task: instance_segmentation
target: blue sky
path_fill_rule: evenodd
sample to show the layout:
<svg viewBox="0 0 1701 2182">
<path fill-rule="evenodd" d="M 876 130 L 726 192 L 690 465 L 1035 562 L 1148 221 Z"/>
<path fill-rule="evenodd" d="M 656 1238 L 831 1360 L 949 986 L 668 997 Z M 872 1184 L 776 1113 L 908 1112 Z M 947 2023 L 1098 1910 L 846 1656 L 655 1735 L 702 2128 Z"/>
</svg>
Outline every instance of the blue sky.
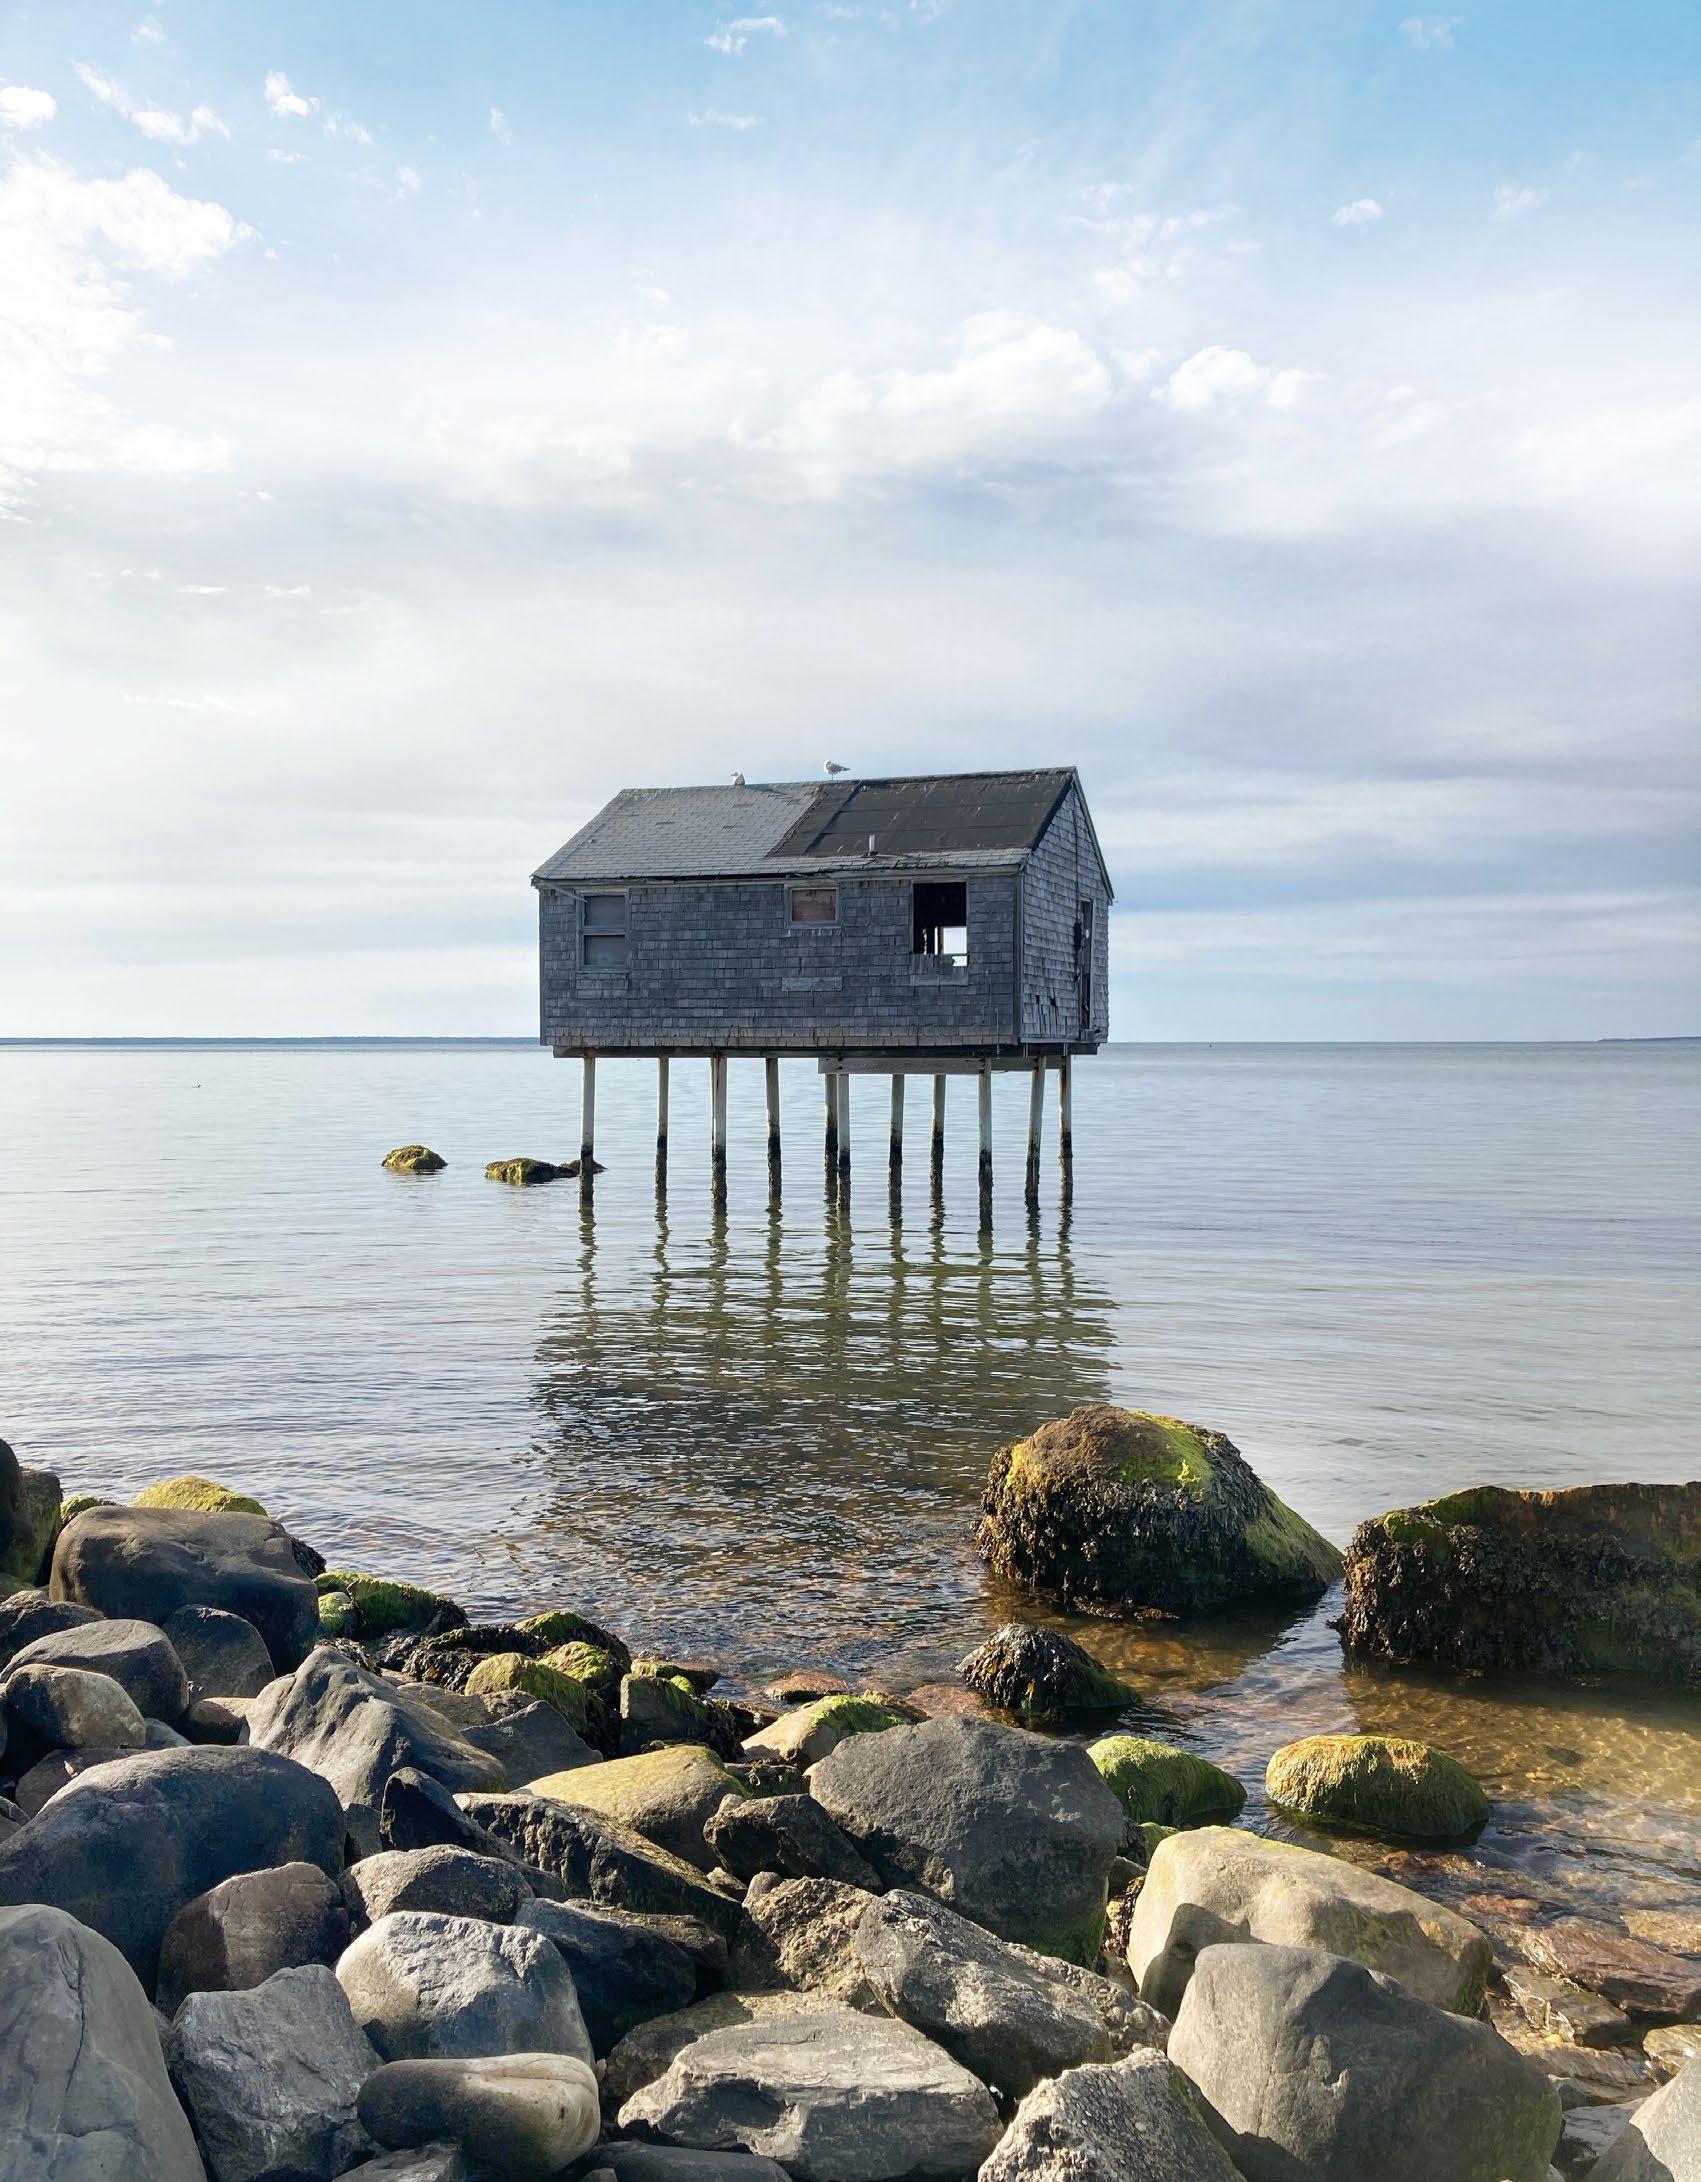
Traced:
<svg viewBox="0 0 1701 2182">
<path fill-rule="evenodd" d="M 1116 879 L 1114 1028 L 1120 1037 L 1585 1036 L 1700 1031 L 1696 754 L 1701 122 L 1694 10 L 1504 5 L 1454 16 L 1387 7 L 899 0 L 752 10 L 681 4 L 229 7 L 201 0 L 36 0 L 0 24 L 0 1032 L 525 1031 L 535 1018 L 529 870 L 620 784 L 813 775 L 828 754 L 865 773 L 1075 761 L 1084 772 Z"/>
</svg>

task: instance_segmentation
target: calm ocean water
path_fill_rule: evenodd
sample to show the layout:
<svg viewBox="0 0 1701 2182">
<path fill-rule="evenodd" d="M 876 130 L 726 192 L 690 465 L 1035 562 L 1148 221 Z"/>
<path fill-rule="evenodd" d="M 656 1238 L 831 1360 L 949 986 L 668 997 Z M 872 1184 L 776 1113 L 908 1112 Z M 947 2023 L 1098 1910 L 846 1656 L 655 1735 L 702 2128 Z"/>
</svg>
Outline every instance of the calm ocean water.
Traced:
<svg viewBox="0 0 1701 2182">
<path fill-rule="evenodd" d="M 706 1066 L 675 1065 L 670 1192 L 662 1213 L 652 1190 L 653 1068 L 610 1062 L 599 1073 L 600 1184 L 590 1213 L 570 1183 L 521 1192 L 484 1181 L 486 1159 L 576 1149 L 578 1072 L 525 1045 L 0 1048 L 0 1435 L 76 1489 L 122 1491 L 188 1469 L 244 1485 L 331 1556 L 444 1586 L 476 1613 L 568 1602 L 644 1641 L 713 1656 L 742 1678 L 803 1661 L 899 1685 L 941 1676 L 987 1625 L 1027 1606 L 988 1585 L 968 1543 L 992 1450 L 1080 1400 L 1110 1397 L 1222 1428 L 1280 1494 L 1341 1543 L 1363 1516 L 1472 1482 L 1538 1485 L 1701 1476 L 1696 1328 L 1701 1322 L 1701 1046 L 1119 1048 L 1077 1068 L 1075 1193 L 1063 1208 L 1050 1155 L 1037 1219 L 1021 1203 L 1025 1084 L 999 1082 L 996 1218 L 980 1232 L 973 1178 L 973 1086 L 955 1083 L 943 1207 L 929 1203 L 921 1085 L 899 1218 L 886 1190 L 884 1081 L 859 1085 L 849 1217 L 829 1212 L 822 1188 L 819 1078 L 786 1064 L 784 1208 L 768 1208 L 759 1067 L 732 1063 L 732 1162 L 725 1220 L 708 1198 Z M 1310 1729 L 1364 1725 L 1426 1734 L 1475 1765 L 1502 1800 L 1489 1851 L 1701 1893 L 1694 1856 L 1701 1778 L 1694 1709 L 1679 1698 L 1347 1671 L 1319 1613 L 1153 1634 L 1093 1624 L 1080 1632 L 1147 1693 L 1135 1719 L 1235 1765 L 1254 1786 L 1273 1744 Z M 423 1138 L 452 1163 L 430 1180 L 380 1172 L 389 1145 Z"/>
</svg>

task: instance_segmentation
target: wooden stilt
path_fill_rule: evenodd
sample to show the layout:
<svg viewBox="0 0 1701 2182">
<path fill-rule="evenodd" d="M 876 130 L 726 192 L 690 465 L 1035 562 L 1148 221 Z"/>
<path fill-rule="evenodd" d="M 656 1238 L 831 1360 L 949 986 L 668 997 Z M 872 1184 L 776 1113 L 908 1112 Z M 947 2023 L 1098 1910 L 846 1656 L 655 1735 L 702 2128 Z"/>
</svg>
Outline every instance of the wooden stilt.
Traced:
<svg viewBox="0 0 1701 2182">
<path fill-rule="evenodd" d="M 930 1149 L 930 1174 L 933 1188 L 937 1192 L 942 1185 L 944 1158 L 947 1078 L 941 1073 L 933 1077 L 932 1098 L 932 1119 Z"/>
<path fill-rule="evenodd" d="M 906 1083 L 902 1073 L 895 1073 L 891 1079 L 890 1133 L 889 1144 L 889 1164 L 892 1181 L 897 1184 L 902 1173 L 905 1096 Z"/>
<path fill-rule="evenodd" d="M 657 1063 L 656 1174 L 658 1188 L 665 1188 L 668 1149 L 669 1117 L 669 1059 L 661 1055 Z"/>
<path fill-rule="evenodd" d="M 1029 1206 L 1038 1204 L 1039 1190 L 1045 1075 L 1044 1063 L 1036 1063 L 1032 1072 L 1029 1107 L 1025 1194 Z"/>
<path fill-rule="evenodd" d="M 1072 1176 L 1073 1147 L 1072 1138 L 1072 1066 L 1070 1056 L 1066 1052 L 1059 1060 L 1059 1155 L 1060 1167 L 1066 1180 Z"/>
<path fill-rule="evenodd" d="M 767 1132 L 767 1149 L 771 1190 L 778 1191 L 781 1169 L 781 1141 L 779 1063 L 777 1057 L 767 1056 L 764 1062 Z"/>
<path fill-rule="evenodd" d="M 710 1057 L 711 1109 L 711 1152 L 713 1195 L 717 1205 L 724 1204 L 726 1195 L 726 1056 L 717 1052 Z"/>
<path fill-rule="evenodd" d="M 590 1198 L 594 1183 L 595 1096 L 596 1080 L 596 1063 L 594 1054 L 585 1054 L 582 1064 L 582 1090 L 579 1159 L 579 1185 L 581 1198 Z"/>
<path fill-rule="evenodd" d="M 841 1183 L 848 1182 L 851 1164 L 851 1077 L 841 1071 L 838 1080 L 837 1108 L 838 1130 L 837 1160 Z"/>
<path fill-rule="evenodd" d="M 993 1174 L 992 1137 L 992 1082 L 990 1069 L 982 1068 L 978 1078 L 979 1157 L 978 1162 L 979 1189 L 984 1210 L 990 1204 Z"/>
</svg>

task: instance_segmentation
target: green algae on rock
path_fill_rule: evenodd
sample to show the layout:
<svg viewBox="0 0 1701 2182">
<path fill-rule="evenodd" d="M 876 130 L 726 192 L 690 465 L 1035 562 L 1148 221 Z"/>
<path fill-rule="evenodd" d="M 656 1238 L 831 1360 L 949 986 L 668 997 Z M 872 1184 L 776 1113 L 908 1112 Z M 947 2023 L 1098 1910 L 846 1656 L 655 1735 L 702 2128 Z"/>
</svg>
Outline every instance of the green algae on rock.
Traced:
<svg viewBox="0 0 1701 2182">
<path fill-rule="evenodd" d="M 492 1161 L 485 1168 L 486 1178 L 518 1187 L 537 1185 L 576 1175 L 579 1169 L 577 1160 L 558 1165 L 526 1156 Z"/>
<path fill-rule="evenodd" d="M 332 1589 L 318 1592 L 318 1620 L 321 1634 L 329 1638 L 353 1638 L 358 1634 L 360 1623 L 359 1609 L 352 1595 L 346 1590 Z"/>
<path fill-rule="evenodd" d="M 327 1569 L 314 1580 L 319 1594 L 342 1593 L 352 1598 L 359 1618 L 355 1632 L 364 1641 L 373 1642 L 401 1633 L 440 1630 L 464 1623 L 465 1617 L 454 1602 L 421 1586 L 397 1579 L 387 1579 L 347 1570 Z"/>
<path fill-rule="evenodd" d="M 120 1505 L 110 1496 L 84 1492 L 67 1496 L 62 1500 L 60 1510 L 60 1525 L 61 1531 L 76 1517 L 90 1508 Z"/>
<path fill-rule="evenodd" d="M 510 1691 L 551 1704 L 576 1731 L 583 1732 L 589 1720 L 593 1698 L 583 1683 L 540 1660 L 529 1659 L 517 1651 L 495 1653 L 479 1660 L 462 1685 L 472 1695 L 489 1695 Z"/>
<path fill-rule="evenodd" d="M 1128 1814 L 1131 1835 L 1150 1825 L 1160 1830 L 1234 1819 L 1245 1805 L 1246 1791 L 1236 1777 L 1189 1751 L 1131 1734 L 1112 1734 L 1090 1744 L 1087 1753 Z M 1146 1838 L 1148 1855 L 1156 1841 Z"/>
<path fill-rule="evenodd" d="M 1056 1631 L 1009 1622 L 959 1663 L 957 1671 L 969 1688 L 991 1706 L 1026 1722 L 1051 1722 L 1077 1711 L 1117 1709 L 1135 1700 L 1136 1691 L 1103 1666 L 1078 1643 Z"/>
<path fill-rule="evenodd" d="M 1458 1838 L 1475 1830 L 1489 1817 L 1489 1800 L 1472 1774 L 1454 1758 L 1421 1742 L 1402 1738 L 1346 1734 L 1310 1736 L 1279 1749 L 1268 1762 L 1265 1788 L 1272 1805 L 1315 1822 L 1410 1838 Z"/>
<path fill-rule="evenodd" d="M 138 1507 L 173 1508 L 206 1513 L 243 1513 L 265 1516 L 268 1512 L 259 1501 L 211 1479 L 195 1475 L 186 1475 L 150 1484 L 135 1494 L 131 1504 Z"/>
<path fill-rule="evenodd" d="M 975 1543 L 994 1572 L 1081 1611 L 1110 1615 L 1179 1614 L 1243 1600 L 1315 1600 L 1341 1572 L 1341 1557 L 1334 1547 L 1264 1485 L 1225 1435 L 1176 1420 L 1094 1403 L 1079 1408 L 998 1453 L 992 1464 Z"/>
<path fill-rule="evenodd" d="M 747 1759 L 778 1759 L 804 1769 L 816 1763 L 852 1736 L 883 1731 L 908 1724 L 903 1716 L 873 1700 L 848 1693 L 835 1693 L 789 1712 L 744 1739 L 742 1750 Z"/>
<path fill-rule="evenodd" d="M 383 1168 L 392 1172 L 412 1174 L 429 1174 L 441 1171 L 448 1165 L 444 1158 L 423 1144 L 414 1143 L 398 1147 L 386 1154 L 381 1163 Z"/>
<path fill-rule="evenodd" d="M 1588 1485 L 1550 1492 L 1480 1487 L 1386 1514 L 1359 1526 L 1348 1548 L 1345 1609 L 1337 1625 L 1347 1650 L 1401 1663 L 1430 1662 L 1463 1669 L 1508 1669 L 1556 1673 L 1625 1672 L 1678 1683 L 1701 1684 L 1701 1483 Z"/>
<path fill-rule="evenodd" d="M 45 1579 L 62 1525 L 62 1488 L 58 1476 L 48 1471 L 20 1466 L 9 1444 L 0 1439 L 0 1597 L 17 1585 L 31 1587 Z"/>
</svg>

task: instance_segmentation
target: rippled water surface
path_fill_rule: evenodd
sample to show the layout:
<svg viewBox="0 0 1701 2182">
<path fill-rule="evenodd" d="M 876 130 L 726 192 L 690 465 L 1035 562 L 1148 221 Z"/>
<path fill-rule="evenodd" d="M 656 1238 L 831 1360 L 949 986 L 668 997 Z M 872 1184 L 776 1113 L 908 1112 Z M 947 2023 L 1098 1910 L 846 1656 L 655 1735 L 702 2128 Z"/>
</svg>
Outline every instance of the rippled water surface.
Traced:
<svg viewBox="0 0 1701 2182">
<path fill-rule="evenodd" d="M 897 1208 L 887 1192 L 885 1083 L 858 1083 L 849 1213 L 829 1209 L 822 1186 L 819 1078 L 786 1064 L 784 1203 L 769 1207 L 757 1066 L 732 1063 L 732 1163 L 725 1220 L 709 1204 L 705 1066 L 674 1066 L 671 1183 L 664 1210 L 653 1192 L 653 1070 L 640 1062 L 602 1064 L 595 1210 L 568 1183 L 521 1192 L 484 1181 L 484 1161 L 521 1152 L 563 1159 L 577 1143 L 577 1071 L 525 1046 L 0 1048 L 0 1434 L 78 1489 L 119 1490 L 190 1468 L 246 1486 L 331 1555 L 445 1586 L 475 1612 L 571 1602 L 646 1642 L 712 1655 L 743 1677 L 802 1660 L 897 1685 L 940 1676 L 989 1623 L 1032 1606 L 988 1584 L 968 1545 L 988 1459 L 997 1445 L 1081 1400 L 1111 1397 L 1223 1428 L 1278 1491 L 1340 1543 L 1363 1516 L 1473 1482 L 1538 1485 L 1701 1476 L 1694 1332 L 1701 1319 L 1701 1049 L 1694 1046 L 1119 1048 L 1077 1068 L 1075 1191 L 1065 1208 L 1050 1164 L 1037 1217 L 1021 1203 L 1025 1084 L 1000 1081 L 995 1220 L 982 1231 L 973 1182 L 973 1087 L 955 1083 L 942 1202 L 928 1192 L 921 1085 L 911 1088 L 911 1160 Z M 1344 1671 L 1325 1607 L 1294 1622 L 1079 1631 L 1144 1691 L 1137 1719 L 1232 1764 L 1255 1788 L 1273 1746 L 1313 1727 L 1397 1728 L 1454 1749 L 1502 1799 L 1483 1851 L 1566 1877 L 1700 1896 L 1701 1765 L 1693 1704 L 1675 1695 Z M 380 1172 L 383 1150 L 418 1137 L 452 1162 L 429 1180 Z"/>
</svg>

